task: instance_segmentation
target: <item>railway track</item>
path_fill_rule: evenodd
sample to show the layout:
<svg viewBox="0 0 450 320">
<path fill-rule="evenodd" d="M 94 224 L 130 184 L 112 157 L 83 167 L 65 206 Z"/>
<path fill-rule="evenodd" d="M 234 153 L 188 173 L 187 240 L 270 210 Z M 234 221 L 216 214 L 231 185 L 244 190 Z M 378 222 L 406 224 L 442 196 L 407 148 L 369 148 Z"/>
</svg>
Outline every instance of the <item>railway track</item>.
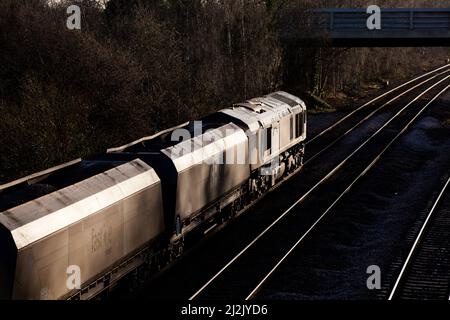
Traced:
<svg viewBox="0 0 450 320">
<path fill-rule="evenodd" d="M 394 114 L 403 108 L 401 107 L 417 99 L 417 95 L 414 94 L 414 90 L 426 90 L 439 82 L 450 73 L 450 64 L 449 64 L 417 77 L 391 90 L 364 104 L 352 112 L 342 118 L 306 142 L 308 153 L 312 156 L 305 156 L 305 162 L 303 168 L 296 171 L 272 187 L 265 195 L 242 210 L 238 215 L 246 212 L 260 202 L 264 200 L 266 195 L 282 186 L 284 182 L 299 174 L 303 170 L 309 174 L 297 177 L 302 180 L 302 185 L 296 192 L 304 195 L 298 200 L 301 201 L 307 197 L 314 188 L 330 177 L 330 174 L 341 167 L 339 166 L 335 167 L 334 163 L 338 163 L 343 159 L 347 159 L 347 153 L 343 152 L 331 162 L 325 153 L 335 146 L 345 138 L 365 125 L 373 118 L 385 112 L 391 112 Z M 314 166 L 321 161 L 329 165 L 320 167 Z M 219 227 L 218 229 L 225 227 L 226 224 Z M 275 222 L 282 217 L 281 215 Z M 326 156 L 321 159 L 324 154 Z"/>
<path fill-rule="evenodd" d="M 442 300 L 450 300 L 450 240 L 449 236 L 450 224 L 450 177 L 441 189 L 430 210 L 404 262 L 400 272 L 390 293 L 388 300 L 399 299 Z"/>
<path fill-rule="evenodd" d="M 367 102 L 350 112 L 334 123 L 309 139 L 306 143 L 308 146 L 312 145 L 315 141 L 341 126 L 346 130 L 351 127 L 351 123 L 355 121 L 353 118 L 363 118 L 368 116 L 373 111 L 373 107 L 384 106 L 392 102 L 411 91 L 410 89 L 416 86 L 420 82 L 422 84 L 426 82 L 420 81 L 424 79 L 428 79 L 440 72 L 450 68 L 450 64 L 448 64 L 416 77 L 406 82 L 399 85 Z M 345 126 L 346 122 L 350 122 L 350 125 Z"/>
<path fill-rule="evenodd" d="M 310 157 L 305 165 L 309 169 L 316 171 L 315 178 L 308 178 L 309 183 L 303 183 L 304 174 L 302 173 L 292 180 L 297 180 L 302 183 L 300 187 L 293 193 L 288 196 L 292 197 L 295 193 L 304 195 L 290 207 L 282 210 L 289 212 L 304 199 L 311 195 L 310 188 L 322 183 L 330 178 L 334 174 L 324 175 L 323 173 L 326 168 L 320 168 L 323 170 L 315 170 L 313 164 L 317 164 L 322 156 L 327 156 L 328 151 L 333 151 L 334 147 L 339 146 L 339 142 L 365 124 L 373 117 L 383 112 L 393 112 L 399 109 L 399 106 L 406 104 L 412 99 L 416 98 L 415 91 L 425 90 L 427 85 L 432 86 L 441 80 L 450 70 L 449 65 L 447 65 L 415 78 L 387 92 L 363 105 L 318 134 L 308 141 L 308 153 L 314 153 L 314 156 Z M 180 261 L 176 262 L 174 266 L 169 267 L 168 275 L 157 275 L 156 279 L 163 283 L 156 287 L 170 288 L 170 283 L 164 283 L 170 278 L 168 282 L 170 282 L 176 285 L 183 281 L 188 281 L 185 279 L 181 280 L 175 275 L 178 267 L 183 269 L 183 265 L 190 262 L 189 257 L 185 257 Z M 252 228 L 259 232 L 267 225 L 277 224 L 285 215 L 280 216 L 274 213 L 258 217 L 262 226 Z M 217 268 L 217 261 L 221 261 L 225 262 L 224 257 L 230 257 L 229 253 L 221 256 L 210 257 L 210 259 L 202 259 L 203 263 L 210 264 L 209 268 Z M 191 282 L 185 286 L 187 294 L 189 287 L 198 286 L 199 280 L 196 282 L 192 277 Z M 148 296 L 148 290 L 144 288 L 140 295 Z M 240 225 L 251 224 L 255 221 L 246 222 L 240 221 Z M 269 220 L 274 216 L 279 218 L 274 222 Z M 239 219 L 244 221 L 250 215 L 246 215 Z M 250 238 L 244 238 L 241 243 L 248 241 Z M 289 203 L 287 198 L 286 201 L 280 201 L 280 203 Z M 154 287 L 153 279 L 150 283 L 151 287 Z M 347 152 L 342 151 L 342 155 L 346 156 Z M 277 189 L 282 185 L 280 184 L 273 188 Z M 247 236 L 252 237 L 252 233 L 250 231 Z M 235 227 L 230 226 L 230 229 L 239 229 Z M 162 298 L 159 294 L 155 298 Z M 394 101 L 398 103 L 393 107 Z M 312 151 L 315 147 L 317 152 Z M 237 242 L 235 247 L 239 248 Z M 285 189 L 282 194 L 286 194 Z M 212 233 L 212 237 L 216 233 Z M 332 172 L 337 172 L 337 169 Z M 276 192 L 274 196 L 277 197 Z M 166 290 L 173 292 L 169 289 Z"/>
<path fill-rule="evenodd" d="M 306 142 L 308 152 L 305 156 L 305 164 L 307 164 L 320 156 L 349 134 L 354 130 L 366 122 L 377 114 L 382 112 L 394 103 L 406 95 L 447 73 L 450 67 L 450 65 L 446 65 L 409 81 L 385 93 L 361 106 L 348 114 L 329 127 L 322 131 Z"/>
<path fill-rule="evenodd" d="M 446 91 L 450 76 L 446 75 L 430 86 L 397 112 L 380 128 L 360 145 L 357 149 L 341 162 L 311 189 L 299 199 L 275 221 L 261 233 L 189 298 L 191 299 L 202 298 L 210 299 L 230 296 L 251 299 L 283 262 L 289 256 L 340 200 L 373 166 L 380 158 L 426 109 L 436 99 Z M 282 249 L 268 250 L 271 242 L 281 243 L 280 238 L 285 244 L 293 243 L 285 253 L 281 254 Z M 423 101 L 419 100 L 432 93 L 432 99 L 423 106 Z M 296 226 L 299 232 L 286 232 L 286 230 L 295 231 L 288 226 Z M 292 234 L 301 234 L 301 237 L 294 241 Z M 244 285 L 236 283 L 235 279 L 245 280 Z M 328 202 L 323 199 L 323 194 L 328 195 Z M 342 174 L 344 165 L 346 174 Z M 300 216 L 299 212 L 308 213 Z M 268 264 L 274 266 L 268 268 Z M 323 205 L 326 201 L 327 205 Z"/>
<path fill-rule="evenodd" d="M 372 118 L 387 111 L 394 113 L 401 109 L 402 105 L 406 104 L 413 99 L 415 99 L 414 90 L 424 90 L 438 82 L 444 77 L 450 73 L 450 64 L 438 68 L 423 75 L 421 75 L 394 88 L 364 104 L 340 119 L 310 139 L 305 142 L 309 152 L 305 156 L 304 168 L 309 169 L 310 164 L 317 161 L 323 154 L 356 130 L 366 124 Z M 308 176 L 304 184 L 304 188 L 298 191 L 305 193 L 317 183 L 321 181 L 322 177 L 326 176 L 325 171 L 328 168 L 324 167 L 319 170 L 316 168 L 312 169 L 315 173 L 314 177 Z M 299 169 L 282 180 L 270 189 L 268 193 L 277 189 L 285 182 L 303 170 Z M 238 215 L 247 211 L 265 198 L 265 195 L 243 209 Z M 346 152 L 342 156 L 347 157 Z"/>
<path fill-rule="evenodd" d="M 442 124 L 449 114 L 447 108 L 449 96 L 448 92 L 439 101 L 435 101 L 414 124 L 382 158 L 339 202 L 278 268 L 258 292 L 256 297 L 263 299 L 387 299 L 409 252 L 430 210 L 430 199 L 437 198 L 436 186 L 442 186 L 442 177 L 448 174 L 450 156 L 448 152 L 450 144 L 448 127 Z M 380 288 L 370 290 L 366 282 L 369 279 L 365 269 L 374 265 L 380 268 Z M 412 293 L 408 299 L 431 299 L 421 294 L 419 288 L 416 298 Z"/>
</svg>

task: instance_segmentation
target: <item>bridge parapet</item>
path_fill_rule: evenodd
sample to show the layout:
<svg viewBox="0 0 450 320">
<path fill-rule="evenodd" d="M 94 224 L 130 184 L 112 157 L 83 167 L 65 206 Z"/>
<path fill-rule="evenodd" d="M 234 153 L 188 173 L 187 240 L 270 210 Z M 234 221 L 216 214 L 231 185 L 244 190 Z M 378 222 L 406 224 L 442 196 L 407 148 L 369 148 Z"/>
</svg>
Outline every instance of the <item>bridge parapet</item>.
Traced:
<svg viewBox="0 0 450 320">
<path fill-rule="evenodd" d="M 370 30 L 367 26 L 367 20 L 372 14 L 368 14 L 366 9 L 327 8 L 308 11 L 304 16 L 307 20 L 302 22 L 306 29 L 302 28 L 297 34 L 284 32 L 284 36 L 301 38 L 305 40 L 314 40 L 320 38 L 328 38 L 335 46 L 450 46 L 450 8 L 419 9 L 415 8 L 387 9 L 381 9 L 381 29 Z M 285 31 L 292 30 L 292 28 L 286 28 Z"/>
<path fill-rule="evenodd" d="M 381 9 L 381 30 L 448 30 L 450 29 L 450 9 L 422 9 L 404 8 L 402 9 Z M 312 24 L 318 29 L 326 29 L 332 31 L 346 31 L 351 30 L 360 31 L 367 30 L 367 20 L 370 15 L 363 9 L 320 9 L 312 12 L 311 17 L 313 19 Z"/>
</svg>

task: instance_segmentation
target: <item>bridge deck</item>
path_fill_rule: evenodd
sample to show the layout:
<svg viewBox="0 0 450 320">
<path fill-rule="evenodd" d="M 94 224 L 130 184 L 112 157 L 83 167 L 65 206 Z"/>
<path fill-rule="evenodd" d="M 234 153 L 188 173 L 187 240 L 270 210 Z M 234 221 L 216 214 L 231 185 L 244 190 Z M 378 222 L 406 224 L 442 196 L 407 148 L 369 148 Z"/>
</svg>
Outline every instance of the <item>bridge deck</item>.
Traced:
<svg viewBox="0 0 450 320">
<path fill-rule="evenodd" d="M 367 20 L 370 16 L 365 9 L 320 9 L 307 12 L 305 24 L 307 29 L 301 29 L 290 26 L 284 29 L 283 37 L 292 40 L 298 40 L 308 42 L 312 42 L 322 39 L 329 39 L 333 45 L 338 46 L 450 46 L 450 8 L 438 9 L 381 9 L 381 30 L 368 30 L 367 25 Z M 299 30 L 308 30 L 308 32 L 301 31 Z"/>
</svg>

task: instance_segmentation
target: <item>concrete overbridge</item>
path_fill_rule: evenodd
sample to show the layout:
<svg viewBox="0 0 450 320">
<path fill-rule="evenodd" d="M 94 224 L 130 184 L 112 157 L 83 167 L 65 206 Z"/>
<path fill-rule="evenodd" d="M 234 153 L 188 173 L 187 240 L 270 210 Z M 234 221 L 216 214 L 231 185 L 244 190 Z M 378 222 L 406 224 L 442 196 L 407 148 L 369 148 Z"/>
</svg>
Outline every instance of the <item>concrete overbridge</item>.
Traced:
<svg viewBox="0 0 450 320">
<path fill-rule="evenodd" d="M 309 11 L 298 16 L 298 25 L 291 19 L 286 23 L 282 25 L 281 37 L 285 40 L 298 42 L 307 46 L 312 45 L 322 45 L 327 44 L 338 47 L 375 47 L 398 46 L 410 47 L 433 46 L 450 46 L 450 8 L 420 9 L 415 8 L 393 9 L 381 9 L 378 13 L 365 9 L 348 9 L 342 8 L 336 9 L 328 8 Z M 378 18 L 379 24 L 378 28 L 367 26 Z"/>
</svg>

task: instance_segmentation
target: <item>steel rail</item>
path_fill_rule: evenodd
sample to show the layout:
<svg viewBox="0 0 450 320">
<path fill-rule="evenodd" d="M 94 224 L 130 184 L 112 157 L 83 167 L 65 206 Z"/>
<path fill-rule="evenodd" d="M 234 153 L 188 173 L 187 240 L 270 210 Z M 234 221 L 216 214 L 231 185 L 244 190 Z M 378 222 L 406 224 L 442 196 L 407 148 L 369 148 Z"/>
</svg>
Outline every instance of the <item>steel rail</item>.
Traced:
<svg viewBox="0 0 450 320">
<path fill-rule="evenodd" d="M 436 210 L 436 209 L 440 203 L 442 198 L 447 190 L 447 189 L 450 184 L 450 178 L 449 178 L 434 203 L 424 222 L 420 231 L 417 236 L 413 245 L 411 248 L 399 274 L 389 296 L 388 301 L 393 299 L 406 271 L 417 248 L 428 225 L 428 224 Z"/>
<path fill-rule="evenodd" d="M 417 88 L 426 83 L 444 74 L 449 72 L 450 70 L 445 71 L 437 74 L 421 82 L 398 95 L 393 98 L 376 109 L 357 123 L 357 124 L 353 126 L 344 133 L 334 140 L 332 142 L 315 154 L 303 164 L 306 165 L 318 157 L 346 136 L 351 132 L 373 116 L 381 110 L 400 98 L 401 97 Z"/>
<path fill-rule="evenodd" d="M 310 143 L 327 132 L 331 130 L 338 125 L 362 109 L 373 103 L 394 92 L 395 91 L 400 89 L 415 81 L 416 81 L 425 77 L 441 70 L 450 66 L 450 64 L 447 64 L 441 67 L 440 67 L 422 75 L 412 79 L 409 81 L 404 83 L 373 99 L 354 110 L 345 116 L 329 127 L 313 137 L 312 139 L 307 141 L 306 144 Z"/>
<path fill-rule="evenodd" d="M 450 85 L 441 91 L 420 110 L 415 116 L 390 142 L 364 170 L 356 178 L 325 211 L 307 231 L 302 236 L 288 251 L 271 270 L 251 292 L 246 298 L 247 301 L 252 298 L 262 286 L 286 259 L 298 246 L 304 239 L 334 207 L 342 198 L 345 194 L 349 192 L 354 185 L 377 163 L 386 152 L 403 134 L 432 103 L 449 89 Z M 408 257 L 407 262 L 408 262 L 418 242 L 418 240 L 421 236 L 426 225 L 424 225 Z M 407 263 L 405 263 L 404 267 L 393 291 L 395 291 L 395 289 L 398 284 Z M 436 203 L 431 213 L 427 219 L 426 223 L 437 205 Z M 445 188 L 449 185 L 450 179 L 449 179 Z M 441 82 L 447 80 L 450 76 L 441 81 Z M 442 198 L 443 191 L 438 199 Z M 393 294 L 392 292 L 389 299 L 390 301 Z"/>
<path fill-rule="evenodd" d="M 304 162 L 304 166 L 308 165 L 311 162 L 347 135 L 356 128 L 375 114 L 381 110 L 381 108 L 385 107 L 399 98 L 405 94 L 430 81 L 433 79 L 450 71 L 450 69 L 430 77 L 430 78 L 407 90 L 401 94 L 393 98 L 360 121 L 360 122 L 348 130 L 337 138 L 306 161 Z M 299 168 L 292 173 L 288 176 L 284 178 L 267 191 L 264 195 L 245 207 L 245 208 L 236 215 L 238 216 L 252 207 L 264 199 L 267 194 L 279 188 L 286 181 L 300 172 L 302 168 Z M 223 225 L 215 227 L 215 231 L 222 229 L 225 226 Z M 438 69 L 437 70 L 442 70 L 444 67 L 450 66 L 450 64 L 445 66 Z M 428 73 L 426 74 L 434 73 L 436 70 Z"/>
<path fill-rule="evenodd" d="M 267 227 L 245 247 L 237 254 L 223 267 L 188 299 L 193 300 L 198 296 L 219 276 L 251 247 L 263 236 L 268 232 L 294 208 L 311 194 L 315 190 L 326 181 L 330 178 L 341 168 L 360 150 L 376 136 L 405 110 L 412 104 L 435 87 L 449 78 L 449 75 L 424 91 L 405 106 L 364 142 L 355 150 L 333 169 L 296 201 L 283 213 L 271 224 Z"/>
</svg>

